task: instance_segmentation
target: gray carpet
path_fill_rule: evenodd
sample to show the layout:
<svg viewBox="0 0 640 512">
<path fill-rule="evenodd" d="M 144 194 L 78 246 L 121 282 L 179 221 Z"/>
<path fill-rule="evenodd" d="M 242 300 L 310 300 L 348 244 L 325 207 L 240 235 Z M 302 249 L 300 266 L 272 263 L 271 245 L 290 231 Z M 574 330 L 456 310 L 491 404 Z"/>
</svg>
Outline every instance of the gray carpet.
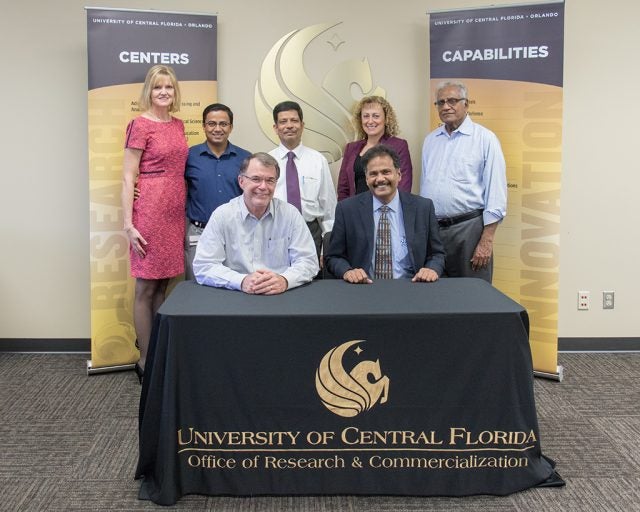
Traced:
<svg viewBox="0 0 640 512">
<path fill-rule="evenodd" d="M 84 355 L 0 354 L 0 441 L 2 448 L 0 463 L 0 511 L 91 511 L 108 510 L 131 511 L 159 510 L 238 511 L 307 511 L 311 512 L 344 511 L 489 511 L 493 512 L 556 511 L 640 511 L 640 354 L 560 354 L 560 362 L 565 368 L 565 380 L 561 383 L 536 379 L 535 388 L 543 452 L 558 463 L 557 469 L 568 485 L 559 489 L 533 489 L 505 497 L 484 496 L 461 498 L 329 497 L 245 498 L 186 496 L 175 507 L 161 507 L 137 500 L 138 484 L 133 478 L 137 457 L 137 408 L 140 388 L 133 372 L 86 376 Z"/>
</svg>

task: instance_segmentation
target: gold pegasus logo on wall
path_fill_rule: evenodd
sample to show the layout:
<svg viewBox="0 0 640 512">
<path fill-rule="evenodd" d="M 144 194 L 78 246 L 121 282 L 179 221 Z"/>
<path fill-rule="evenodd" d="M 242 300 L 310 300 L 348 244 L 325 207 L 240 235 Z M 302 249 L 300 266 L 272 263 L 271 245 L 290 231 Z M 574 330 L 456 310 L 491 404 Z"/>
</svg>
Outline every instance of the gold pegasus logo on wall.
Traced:
<svg viewBox="0 0 640 512">
<path fill-rule="evenodd" d="M 263 132 L 275 145 L 280 143 L 273 130 L 272 108 L 280 102 L 290 100 L 299 102 L 304 112 L 305 129 L 303 135 L 304 144 L 322 153 L 331 164 L 342 157 L 344 145 L 356 139 L 357 131 L 352 122 L 351 112 L 357 100 L 352 94 L 353 85 L 357 85 L 364 95 L 386 96 L 384 89 L 373 87 L 370 66 L 366 58 L 343 61 L 332 68 L 324 75 L 321 85 L 317 85 L 306 73 L 304 63 L 304 53 L 311 43 L 322 34 L 342 22 L 319 24 L 292 31 L 281 38 L 271 49 L 262 63 L 260 76 L 256 83 L 254 101 L 256 115 Z M 338 51 L 345 44 L 335 33 L 327 42 L 327 52 Z"/>
<path fill-rule="evenodd" d="M 388 377 L 382 375 L 379 360 L 373 361 L 367 360 L 359 362 L 348 374 L 343 365 L 343 357 L 346 351 L 354 345 L 364 343 L 366 340 L 352 340 L 332 349 L 325 354 L 316 372 L 315 381 L 318 394 L 324 406 L 336 415 L 347 417 L 353 417 L 374 407 L 377 403 L 384 404 L 388 399 L 390 381 Z M 364 351 L 359 347 L 354 350 L 358 356 Z"/>
</svg>

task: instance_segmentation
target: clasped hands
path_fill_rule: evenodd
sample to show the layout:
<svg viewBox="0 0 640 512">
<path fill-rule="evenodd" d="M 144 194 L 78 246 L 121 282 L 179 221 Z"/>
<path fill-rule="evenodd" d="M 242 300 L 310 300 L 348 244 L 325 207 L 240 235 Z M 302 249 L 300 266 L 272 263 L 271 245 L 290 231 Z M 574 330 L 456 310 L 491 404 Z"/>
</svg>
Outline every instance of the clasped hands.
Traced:
<svg viewBox="0 0 640 512">
<path fill-rule="evenodd" d="M 354 284 L 371 284 L 373 281 L 362 268 L 356 268 L 348 271 L 343 275 L 343 279 L 348 282 Z M 431 269 L 422 267 L 412 279 L 412 282 L 433 282 L 439 279 L 438 273 Z"/>
<path fill-rule="evenodd" d="M 249 294 L 253 294 L 274 295 L 282 293 L 288 289 L 288 281 L 281 275 L 266 269 L 259 269 L 248 275 L 242 280 L 241 287 L 242 291 Z"/>
</svg>

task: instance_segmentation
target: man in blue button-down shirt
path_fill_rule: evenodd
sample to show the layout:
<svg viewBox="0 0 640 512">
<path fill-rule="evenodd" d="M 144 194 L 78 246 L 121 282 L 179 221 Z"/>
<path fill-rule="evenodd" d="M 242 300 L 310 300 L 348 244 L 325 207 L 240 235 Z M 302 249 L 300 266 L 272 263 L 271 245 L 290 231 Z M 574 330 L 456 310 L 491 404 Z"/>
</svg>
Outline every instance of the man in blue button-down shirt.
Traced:
<svg viewBox="0 0 640 512">
<path fill-rule="evenodd" d="M 437 88 L 435 105 L 443 124 L 428 135 L 424 142 L 422 154 L 422 174 L 420 195 L 433 200 L 446 255 L 445 275 L 452 277 L 477 277 L 492 282 L 493 245 L 496 229 L 506 214 L 507 196 L 506 165 L 499 141 L 493 132 L 474 122 L 468 114 L 469 101 L 466 86 L 460 82 L 442 82 Z"/>
<path fill-rule="evenodd" d="M 203 127 L 206 137 L 206 142 L 190 147 L 185 173 L 187 184 L 187 199 L 186 212 L 188 220 L 185 243 L 185 280 L 194 279 L 192 263 L 195 255 L 196 246 L 201 233 L 212 213 L 217 207 L 240 195 L 242 191 L 238 183 L 238 172 L 243 161 L 251 154 L 247 151 L 229 142 L 229 136 L 233 129 L 233 113 L 229 107 L 218 102 L 206 107 L 203 112 Z"/>
</svg>

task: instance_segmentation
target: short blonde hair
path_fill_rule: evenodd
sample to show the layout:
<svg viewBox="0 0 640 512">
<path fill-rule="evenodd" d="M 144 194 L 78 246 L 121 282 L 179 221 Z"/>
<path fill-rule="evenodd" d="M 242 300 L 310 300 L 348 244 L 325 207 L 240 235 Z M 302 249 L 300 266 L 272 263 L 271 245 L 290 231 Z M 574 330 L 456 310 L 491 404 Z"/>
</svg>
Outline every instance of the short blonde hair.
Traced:
<svg viewBox="0 0 640 512">
<path fill-rule="evenodd" d="M 180 110 L 181 98 L 178 80 L 174 71 L 171 67 L 164 65 L 156 65 L 151 67 L 147 73 L 139 101 L 139 106 L 142 111 L 150 110 L 151 106 L 151 94 L 153 89 L 160 80 L 162 78 L 168 77 L 174 89 L 174 97 L 169 112 L 176 112 Z"/>
<path fill-rule="evenodd" d="M 386 99 L 380 96 L 366 96 L 359 101 L 354 110 L 354 121 L 358 131 L 358 137 L 364 140 L 367 136 L 362 127 L 361 115 L 364 107 L 371 104 L 378 104 L 382 107 L 385 117 L 385 136 L 396 136 L 399 132 L 399 127 L 395 113 L 392 107 Z"/>
</svg>

